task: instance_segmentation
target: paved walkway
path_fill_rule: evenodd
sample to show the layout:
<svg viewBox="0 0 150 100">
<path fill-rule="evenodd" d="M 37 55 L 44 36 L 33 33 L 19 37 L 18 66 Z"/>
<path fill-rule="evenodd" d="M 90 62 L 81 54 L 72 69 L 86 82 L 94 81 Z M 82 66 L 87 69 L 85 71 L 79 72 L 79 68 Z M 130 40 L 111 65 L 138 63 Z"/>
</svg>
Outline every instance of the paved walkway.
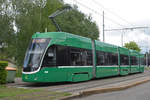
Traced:
<svg viewBox="0 0 150 100">
<path fill-rule="evenodd" d="M 76 98 L 72 100 L 150 100 L 150 82 L 147 82 L 147 83 L 131 88 L 123 91 L 119 91 L 106 93 L 96 94 L 88 96 L 81 98 Z"/>
</svg>

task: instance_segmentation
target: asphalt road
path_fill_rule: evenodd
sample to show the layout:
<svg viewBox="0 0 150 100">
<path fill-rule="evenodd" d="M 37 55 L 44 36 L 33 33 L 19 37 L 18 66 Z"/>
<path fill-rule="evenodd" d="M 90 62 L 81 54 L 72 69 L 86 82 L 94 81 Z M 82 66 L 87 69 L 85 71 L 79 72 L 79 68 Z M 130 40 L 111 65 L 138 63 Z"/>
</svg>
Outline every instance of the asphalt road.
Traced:
<svg viewBox="0 0 150 100">
<path fill-rule="evenodd" d="M 130 88 L 126 90 L 114 92 L 107 93 L 97 94 L 85 97 L 73 99 L 74 100 L 150 100 L 150 82 L 147 83 L 143 84 L 142 84 L 132 88 Z"/>
</svg>

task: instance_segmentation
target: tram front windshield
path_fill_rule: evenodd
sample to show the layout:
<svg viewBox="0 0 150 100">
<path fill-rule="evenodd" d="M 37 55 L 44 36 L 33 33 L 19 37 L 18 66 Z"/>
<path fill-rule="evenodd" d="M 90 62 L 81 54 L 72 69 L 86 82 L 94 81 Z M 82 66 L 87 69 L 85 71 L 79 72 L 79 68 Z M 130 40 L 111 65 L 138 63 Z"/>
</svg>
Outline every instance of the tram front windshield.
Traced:
<svg viewBox="0 0 150 100">
<path fill-rule="evenodd" d="M 35 71 L 39 68 L 41 59 L 44 52 L 46 48 L 47 47 L 50 40 L 51 39 L 36 38 L 34 39 L 32 39 L 27 51 L 25 57 L 24 61 L 23 70 L 25 72 L 30 72 Z"/>
</svg>

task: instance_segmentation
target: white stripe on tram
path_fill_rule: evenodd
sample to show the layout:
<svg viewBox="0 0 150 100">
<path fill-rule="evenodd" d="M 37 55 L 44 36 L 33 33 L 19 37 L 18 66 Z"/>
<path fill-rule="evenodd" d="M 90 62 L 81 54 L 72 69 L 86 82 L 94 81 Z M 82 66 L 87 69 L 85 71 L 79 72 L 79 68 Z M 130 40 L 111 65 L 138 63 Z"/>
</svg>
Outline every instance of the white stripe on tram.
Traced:
<svg viewBox="0 0 150 100">
<path fill-rule="evenodd" d="M 60 66 L 57 68 L 83 68 L 92 67 L 94 66 Z"/>
</svg>

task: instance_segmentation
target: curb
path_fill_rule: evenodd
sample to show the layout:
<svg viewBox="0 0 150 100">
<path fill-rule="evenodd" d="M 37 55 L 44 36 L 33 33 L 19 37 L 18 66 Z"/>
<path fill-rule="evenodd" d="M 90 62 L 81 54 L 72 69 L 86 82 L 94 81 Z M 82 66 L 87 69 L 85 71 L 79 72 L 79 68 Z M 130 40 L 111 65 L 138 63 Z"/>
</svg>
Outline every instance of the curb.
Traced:
<svg viewBox="0 0 150 100">
<path fill-rule="evenodd" d="M 115 91 L 123 90 L 126 89 L 139 85 L 147 82 L 150 81 L 150 77 L 149 79 L 141 80 L 143 81 L 134 82 L 130 84 L 127 85 L 115 86 L 108 88 L 102 88 L 90 90 L 84 91 L 80 93 L 80 95 L 85 96 L 93 94 L 102 93 L 110 92 Z"/>
<path fill-rule="evenodd" d="M 147 82 L 150 81 L 150 78 L 140 81 L 131 83 L 127 85 L 114 86 L 106 88 L 101 88 L 93 89 L 89 89 L 76 94 L 70 95 L 72 96 L 68 96 L 58 99 L 59 100 L 67 100 L 80 97 L 86 96 L 94 94 L 103 93 L 115 91 L 125 90 L 126 89 L 139 85 Z"/>
<path fill-rule="evenodd" d="M 79 93 L 75 93 L 77 94 L 73 94 L 69 96 L 63 97 L 57 100 L 67 100 L 80 97 L 82 95 Z"/>
</svg>

